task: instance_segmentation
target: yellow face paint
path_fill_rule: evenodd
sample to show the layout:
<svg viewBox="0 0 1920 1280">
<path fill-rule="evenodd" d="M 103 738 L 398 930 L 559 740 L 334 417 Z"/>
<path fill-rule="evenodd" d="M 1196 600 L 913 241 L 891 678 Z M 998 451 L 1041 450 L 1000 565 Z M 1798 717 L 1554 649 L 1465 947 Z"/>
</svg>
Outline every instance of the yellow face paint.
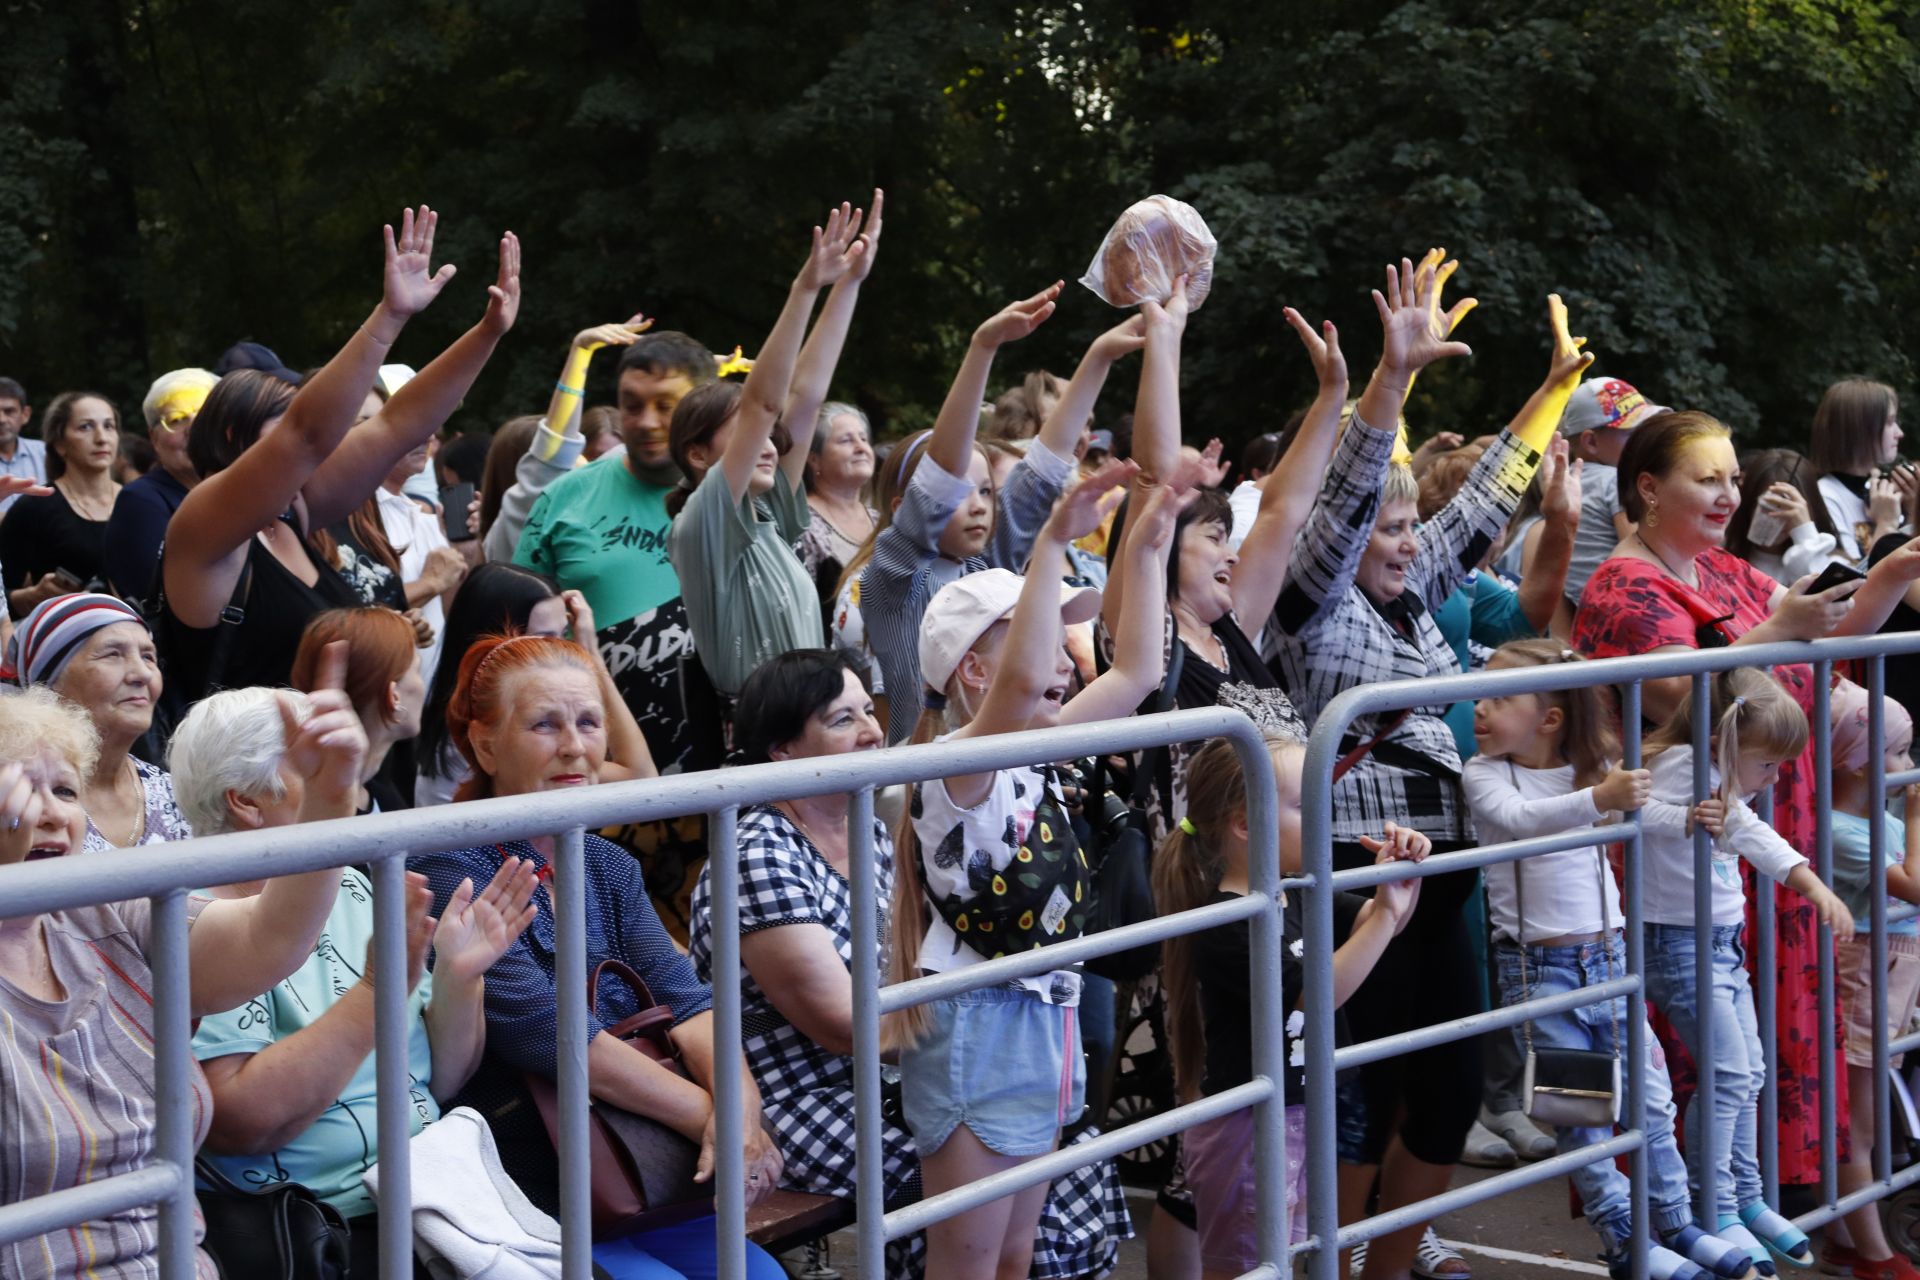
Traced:
<svg viewBox="0 0 1920 1280">
<path fill-rule="evenodd" d="M 203 405 L 211 388 L 195 386 L 182 386 L 171 391 L 158 405 L 158 421 L 161 428 L 170 432 L 178 430 L 190 422 Z"/>
</svg>

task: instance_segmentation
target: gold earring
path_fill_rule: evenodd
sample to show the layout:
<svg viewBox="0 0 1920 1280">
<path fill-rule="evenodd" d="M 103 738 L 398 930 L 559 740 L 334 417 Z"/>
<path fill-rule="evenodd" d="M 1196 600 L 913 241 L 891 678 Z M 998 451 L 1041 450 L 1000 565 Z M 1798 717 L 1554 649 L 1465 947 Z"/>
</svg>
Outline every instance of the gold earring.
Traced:
<svg viewBox="0 0 1920 1280">
<path fill-rule="evenodd" d="M 1657 502 L 1649 505 L 1643 522 L 1644 527 L 1651 529 L 1658 527 L 1659 521 Z"/>
</svg>

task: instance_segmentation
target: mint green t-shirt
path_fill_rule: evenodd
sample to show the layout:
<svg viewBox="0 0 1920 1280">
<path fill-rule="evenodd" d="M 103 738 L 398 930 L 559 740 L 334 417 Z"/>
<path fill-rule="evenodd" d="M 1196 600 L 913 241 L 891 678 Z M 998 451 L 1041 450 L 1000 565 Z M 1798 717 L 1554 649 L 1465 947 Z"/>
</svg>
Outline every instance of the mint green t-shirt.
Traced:
<svg viewBox="0 0 1920 1280">
<path fill-rule="evenodd" d="M 669 489 L 644 483 L 632 474 L 623 455 L 611 455 L 554 481 L 535 503 L 514 554 L 515 563 L 549 575 L 565 589 L 581 590 L 601 629 L 635 618 L 677 598 L 682 592 L 668 553 L 669 518 L 664 505 Z"/>
<path fill-rule="evenodd" d="M 373 895 L 369 882 L 358 870 L 346 868 L 332 911 L 306 964 L 267 993 L 229 1011 L 202 1019 L 193 1040 L 193 1055 L 202 1062 L 237 1054 L 255 1054 L 310 1027 L 361 978 L 373 929 Z M 241 1191 L 260 1192 L 288 1182 L 303 1184 L 349 1219 L 373 1213 L 376 1207 L 360 1176 L 378 1160 L 375 1055 L 369 1053 L 338 1098 L 304 1133 L 274 1153 L 228 1157 L 203 1148 L 201 1154 Z M 412 1135 L 439 1118 L 440 1110 L 430 1091 L 431 1055 L 422 1013 L 431 1000 L 431 974 L 426 974 L 412 995 L 409 1058 Z"/>
<path fill-rule="evenodd" d="M 736 501 L 717 467 L 696 487 L 672 525 L 667 545 L 679 578 L 695 648 L 717 690 L 735 695 L 753 670 L 770 657 L 799 648 L 820 648 L 824 642 L 818 591 L 793 546 L 807 528 L 812 516 L 802 489 L 777 472 L 772 490 L 759 500 L 747 495 Z"/>
</svg>

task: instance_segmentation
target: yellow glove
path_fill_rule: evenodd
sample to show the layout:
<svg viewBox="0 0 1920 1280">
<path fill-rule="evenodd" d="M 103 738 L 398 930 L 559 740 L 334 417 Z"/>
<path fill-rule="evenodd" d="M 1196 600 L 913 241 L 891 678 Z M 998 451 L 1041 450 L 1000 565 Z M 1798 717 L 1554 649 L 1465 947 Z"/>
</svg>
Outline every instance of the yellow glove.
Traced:
<svg viewBox="0 0 1920 1280">
<path fill-rule="evenodd" d="M 1518 491 L 1525 489 L 1552 441 L 1573 391 L 1577 389 L 1594 356 L 1581 350 L 1588 339 L 1569 336 L 1567 310 L 1560 296 L 1552 293 L 1548 298 L 1550 326 L 1553 338 L 1553 356 L 1548 376 L 1507 429 L 1529 448 L 1512 456 L 1498 479 Z"/>
</svg>

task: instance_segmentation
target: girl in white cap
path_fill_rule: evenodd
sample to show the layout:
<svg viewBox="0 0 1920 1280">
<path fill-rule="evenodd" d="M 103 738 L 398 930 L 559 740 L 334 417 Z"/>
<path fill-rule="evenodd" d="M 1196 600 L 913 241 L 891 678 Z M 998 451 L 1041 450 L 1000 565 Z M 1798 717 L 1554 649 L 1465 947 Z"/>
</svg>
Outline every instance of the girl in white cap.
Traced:
<svg viewBox="0 0 1920 1280">
<path fill-rule="evenodd" d="M 1126 716 L 1161 680 L 1166 555 L 1177 515 L 1191 497 L 1168 484 L 1155 491 L 1137 522 L 1121 568 L 1134 604 L 1117 637 L 1113 667 L 1066 702 L 1075 669 L 1065 649 L 1065 625 L 1090 620 L 1101 602 L 1092 588 L 1069 589 L 1043 570 L 1021 578 L 1001 568 L 969 574 L 943 587 L 928 605 L 918 641 L 924 705 L 913 739 L 964 738 Z M 1091 901 L 1089 867 L 1074 835 L 1051 766 L 1041 765 L 939 779 L 916 785 L 898 835 L 890 981 L 898 982 L 1081 936 Z M 1084 1070 L 1077 1034 L 1078 973 L 1064 969 L 935 1001 L 889 1016 L 885 1040 L 900 1051 L 905 1115 L 921 1153 L 925 1193 L 931 1196 L 1051 1151 L 1083 1106 Z M 928 1271 L 945 1276 L 1025 1275 L 1048 1186 L 1042 1184 L 938 1223 L 928 1231 Z M 1100 525 L 1112 491 L 1138 471 L 1130 461 L 1104 465 L 1060 501 L 1034 543 L 1032 564 L 1058 565 L 1068 544 Z"/>
</svg>

